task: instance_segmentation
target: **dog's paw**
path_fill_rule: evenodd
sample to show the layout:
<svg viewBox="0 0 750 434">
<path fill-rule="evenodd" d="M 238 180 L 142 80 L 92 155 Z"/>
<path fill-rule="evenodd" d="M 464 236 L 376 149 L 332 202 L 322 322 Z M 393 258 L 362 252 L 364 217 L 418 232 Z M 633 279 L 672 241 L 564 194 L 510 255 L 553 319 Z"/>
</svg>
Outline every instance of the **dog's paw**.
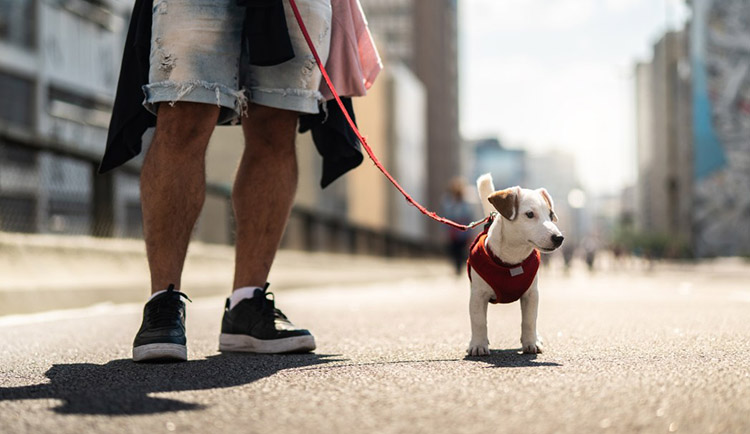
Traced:
<svg viewBox="0 0 750 434">
<path fill-rule="evenodd" d="M 471 342 L 467 350 L 467 355 L 472 356 L 482 356 L 489 355 L 488 343 L 477 343 Z"/>
<path fill-rule="evenodd" d="M 524 354 L 535 354 L 542 353 L 543 351 L 543 346 L 542 341 L 538 340 L 534 342 L 524 343 L 522 343 L 522 350 Z"/>
</svg>

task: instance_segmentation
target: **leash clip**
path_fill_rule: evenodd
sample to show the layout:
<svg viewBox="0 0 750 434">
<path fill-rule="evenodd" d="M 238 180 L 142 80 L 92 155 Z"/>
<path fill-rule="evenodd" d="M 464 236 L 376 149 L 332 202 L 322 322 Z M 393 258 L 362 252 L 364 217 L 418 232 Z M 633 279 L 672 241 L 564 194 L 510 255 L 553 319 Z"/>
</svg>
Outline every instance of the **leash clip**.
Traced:
<svg viewBox="0 0 750 434">
<path fill-rule="evenodd" d="M 487 219 L 487 223 L 484 226 L 484 230 L 485 232 L 489 230 L 490 227 L 494 221 L 497 216 L 497 212 L 493 211 L 494 212 L 491 212 Z"/>
</svg>

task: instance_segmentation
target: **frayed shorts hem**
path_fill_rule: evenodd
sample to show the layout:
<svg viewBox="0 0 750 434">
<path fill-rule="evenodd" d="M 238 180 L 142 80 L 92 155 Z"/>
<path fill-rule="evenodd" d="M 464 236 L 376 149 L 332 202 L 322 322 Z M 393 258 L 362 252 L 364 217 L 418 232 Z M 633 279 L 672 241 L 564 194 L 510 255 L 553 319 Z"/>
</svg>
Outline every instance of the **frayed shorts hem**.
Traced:
<svg viewBox="0 0 750 434">
<path fill-rule="evenodd" d="M 197 80 L 183 82 L 165 81 L 147 84 L 142 87 L 145 96 L 143 104 L 148 111 L 156 115 L 158 103 L 166 102 L 173 106 L 177 102 L 192 102 L 210 104 L 214 104 L 221 108 L 218 123 L 221 124 L 233 121 L 247 112 L 247 98 L 243 90 L 235 91 L 224 85 Z"/>
<path fill-rule="evenodd" d="M 185 82 L 166 81 L 148 84 L 142 87 L 145 97 L 142 105 L 152 114 L 157 115 L 157 104 L 165 102 L 173 106 L 176 102 L 191 102 L 209 104 L 214 104 L 221 108 L 217 124 L 236 123 L 237 119 L 247 113 L 248 100 L 255 104 L 307 114 L 317 114 L 319 110 L 319 104 L 325 100 L 321 92 L 302 89 L 285 89 L 257 88 L 235 91 L 224 85 L 196 80 Z"/>
<path fill-rule="evenodd" d="M 249 99 L 252 103 L 265 106 L 286 110 L 307 114 L 315 114 L 319 113 L 319 103 L 325 100 L 321 92 L 302 89 L 288 89 L 256 88 L 258 87 L 249 89 Z"/>
</svg>

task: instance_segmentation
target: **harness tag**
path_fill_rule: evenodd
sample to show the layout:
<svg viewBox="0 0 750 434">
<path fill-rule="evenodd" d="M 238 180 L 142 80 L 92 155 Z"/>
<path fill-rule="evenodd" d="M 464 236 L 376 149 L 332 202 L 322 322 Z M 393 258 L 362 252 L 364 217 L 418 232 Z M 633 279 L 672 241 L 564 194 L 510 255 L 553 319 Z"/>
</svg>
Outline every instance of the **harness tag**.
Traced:
<svg viewBox="0 0 750 434">
<path fill-rule="evenodd" d="M 518 266 L 509 270 L 511 275 L 511 277 L 515 277 L 524 273 L 523 267 L 522 266 Z"/>
</svg>

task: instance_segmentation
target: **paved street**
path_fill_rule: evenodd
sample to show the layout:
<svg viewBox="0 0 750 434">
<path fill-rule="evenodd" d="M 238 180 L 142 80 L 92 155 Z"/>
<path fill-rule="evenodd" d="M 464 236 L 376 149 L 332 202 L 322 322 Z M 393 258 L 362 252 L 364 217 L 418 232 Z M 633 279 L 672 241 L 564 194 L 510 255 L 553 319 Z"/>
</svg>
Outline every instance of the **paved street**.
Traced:
<svg viewBox="0 0 750 434">
<path fill-rule="evenodd" d="M 168 432 L 348 433 L 353 432 L 401 433 L 428 432 L 451 433 L 641 433 L 750 433 L 750 274 L 743 268 L 724 269 L 675 267 L 648 272 L 637 268 L 592 274 L 578 268 L 567 276 L 557 269 L 542 271 L 539 329 L 546 342 L 546 353 L 536 356 L 519 354 L 519 305 L 490 306 L 490 357 L 465 358 L 464 351 L 469 338 L 467 282 L 444 273 L 427 278 L 324 288 L 288 289 L 276 293 L 278 304 L 296 323 L 311 328 L 319 347 L 314 354 L 265 356 L 216 353 L 222 298 L 197 298 L 188 308 L 189 363 L 137 365 L 129 361 L 131 340 L 141 320 L 139 305 L 119 305 L 0 319 L 0 429 L 1 433 Z"/>
</svg>

